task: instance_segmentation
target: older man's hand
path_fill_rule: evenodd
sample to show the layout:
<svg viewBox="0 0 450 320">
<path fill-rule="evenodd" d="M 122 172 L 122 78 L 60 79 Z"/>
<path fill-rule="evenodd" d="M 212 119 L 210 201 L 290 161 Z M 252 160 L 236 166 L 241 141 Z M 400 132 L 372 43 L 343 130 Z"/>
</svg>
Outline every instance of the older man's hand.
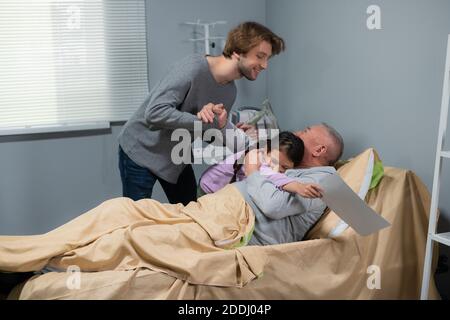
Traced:
<svg viewBox="0 0 450 320">
<path fill-rule="evenodd" d="M 236 126 L 237 128 L 243 130 L 248 136 L 254 140 L 258 140 L 258 130 L 255 125 L 251 125 L 240 122 L 236 124 Z"/>
</svg>

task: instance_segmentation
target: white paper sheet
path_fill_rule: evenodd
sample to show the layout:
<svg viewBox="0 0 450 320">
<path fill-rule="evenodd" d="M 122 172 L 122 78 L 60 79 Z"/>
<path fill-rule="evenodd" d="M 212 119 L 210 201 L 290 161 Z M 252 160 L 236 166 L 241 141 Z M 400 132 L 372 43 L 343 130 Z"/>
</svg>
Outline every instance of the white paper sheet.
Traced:
<svg viewBox="0 0 450 320">
<path fill-rule="evenodd" d="M 390 223 L 372 209 L 362 200 L 358 196 L 342 179 L 338 174 L 333 174 L 324 179 L 321 185 L 324 191 L 322 200 L 326 203 L 329 208 L 333 211 L 343 220 L 359 234 L 365 236 L 371 234 L 389 226 L 390 226 Z"/>
</svg>

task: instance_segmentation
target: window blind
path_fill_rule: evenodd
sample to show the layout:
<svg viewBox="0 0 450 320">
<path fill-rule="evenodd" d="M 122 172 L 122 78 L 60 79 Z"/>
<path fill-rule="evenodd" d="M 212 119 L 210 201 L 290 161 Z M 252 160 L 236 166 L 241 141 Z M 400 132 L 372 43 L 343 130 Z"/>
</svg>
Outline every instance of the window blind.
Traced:
<svg viewBox="0 0 450 320">
<path fill-rule="evenodd" d="M 82 128 L 84 124 L 91 129 L 93 123 L 101 123 L 127 120 L 142 102 L 148 92 L 147 57 L 145 7 L 145 0 L 88 0 L 84 1 L 48 0 L 1 0 L 0 5 L 0 134 L 9 134 L 45 131 L 45 127 L 52 131 L 56 128 Z"/>
</svg>

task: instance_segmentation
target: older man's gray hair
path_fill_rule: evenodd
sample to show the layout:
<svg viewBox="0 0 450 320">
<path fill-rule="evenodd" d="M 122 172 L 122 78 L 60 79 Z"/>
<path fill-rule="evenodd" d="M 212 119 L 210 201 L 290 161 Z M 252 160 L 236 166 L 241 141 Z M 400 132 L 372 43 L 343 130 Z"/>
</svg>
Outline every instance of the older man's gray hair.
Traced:
<svg viewBox="0 0 450 320">
<path fill-rule="evenodd" d="M 334 128 L 328 124 L 324 122 L 320 123 L 327 131 L 330 138 L 332 142 L 332 144 L 329 149 L 327 159 L 329 163 L 331 166 L 335 164 L 341 157 L 343 153 L 344 149 L 344 142 L 342 137 L 338 131 Z"/>
</svg>

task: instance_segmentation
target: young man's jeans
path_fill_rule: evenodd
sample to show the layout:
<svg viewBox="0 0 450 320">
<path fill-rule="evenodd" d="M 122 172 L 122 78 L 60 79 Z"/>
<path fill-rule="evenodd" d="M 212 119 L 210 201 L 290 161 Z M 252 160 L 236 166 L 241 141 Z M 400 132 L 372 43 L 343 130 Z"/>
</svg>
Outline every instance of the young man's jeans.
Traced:
<svg viewBox="0 0 450 320">
<path fill-rule="evenodd" d="M 157 180 L 159 181 L 170 203 L 181 203 L 185 205 L 192 201 L 197 201 L 196 192 L 197 188 L 196 179 L 191 165 L 186 166 L 186 167 L 180 175 L 176 184 L 169 183 L 155 175 L 149 170 L 140 166 L 127 156 L 119 145 L 119 168 L 122 182 L 123 194 L 124 197 L 128 197 L 136 201 L 145 198 L 151 198 L 153 187 Z"/>
</svg>

